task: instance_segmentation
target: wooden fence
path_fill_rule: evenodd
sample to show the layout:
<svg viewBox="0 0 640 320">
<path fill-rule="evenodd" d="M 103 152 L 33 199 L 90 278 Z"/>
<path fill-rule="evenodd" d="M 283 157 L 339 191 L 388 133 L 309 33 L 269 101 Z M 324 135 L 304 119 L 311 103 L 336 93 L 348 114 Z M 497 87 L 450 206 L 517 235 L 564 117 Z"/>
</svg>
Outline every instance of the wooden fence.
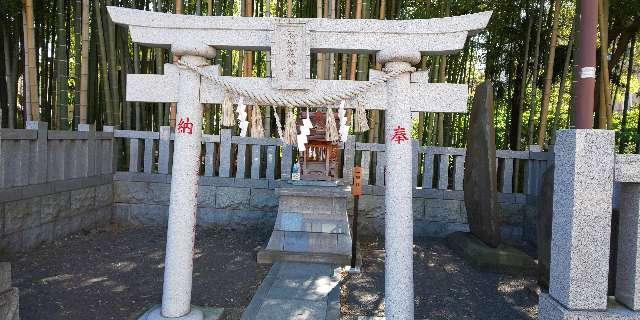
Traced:
<svg viewBox="0 0 640 320">
<path fill-rule="evenodd" d="M 26 129 L 0 129 L 0 188 L 7 188 L 46 183 L 56 181 L 110 174 L 114 172 L 113 159 L 113 127 L 106 127 L 104 132 L 97 132 L 89 125 L 81 126 L 80 131 L 48 131 L 46 122 L 29 122 Z"/>
<path fill-rule="evenodd" d="M 203 149 L 201 165 L 201 175 L 241 179 L 267 180 L 288 179 L 297 153 L 296 148 L 282 143 L 278 138 L 257 138 L 233 136 L 230 129 L 222 129 L 220 135 L 203 135 Z M 115 130 L 114 138 L 124 140 L 115 144 L 128 147 L 119 153 L 121 160 L 117 169 L 121 171 L 170 174 L 174 135 L 168 127 L 161 127 L 160 132 L 147 132 L 124 130 Z M 414 170 L 413 183 L 414 187 L 424 189 L 454 190 L 463 191 L 463 174 L 466 149 L 428 146 L 419 146 L 417 141 L 413 141 L 413 165 Z M 536 194 L 541 182 L 541 177 L 550 162 L 552 154 L 548 152 L 497 150 L 497 168 L 499 191 L 503 193 L 513 193 Z M 359 159 L 364 172 L 363 185 L 384 187 L 385 157 L 385 144 L 356 143 L 354 137 L 350 136 L 347 142 L 341 144 L 341 177 L 346 181 L 350 181 L 355 160 Z"/>
<path fill-rule="evenodd" d="M 161 127 L 160 132 L 117 130 L 107 126 L 105 132 L 97 132 L 88 126 L 81 126 L 81 131 L 48 131 L 45 122 L 30 122 L 28 129 L 0 129 L 0 188 L 5 188 L 112 173 L 115 167 L 118 171 L 170 174 L 173 155 L 173 144 L 174 136 L 169 127 Z M 280 139 L 231 136 L 231 130 L 223 129 L 220 135 L 204 135 L 201 171 L 202 176 L 257 180 L 269 180 L 288 179 L 297 153 L 296 148 L 282 143 Z M 466 149 L 426 146 L 420 146 L 413 140 L 413 184 L 415 188 L 459 191 L 463 189 L 463 174 Z M 542 174 L 550 162 L 551 152 L 541 152 L 497 150 L 499 192 L 535 194 L 539 188 Z M 364 170 L 363 185 L 375 187 L 384 187 L 385 157 L 385 148 L 384 144 L 356 143 L 354 137 L 350 136 L 347 142 L 341 144 L 341 177 L 346 181 L 350 181 L 353 167 L 357 158 Z"/>
</svg>

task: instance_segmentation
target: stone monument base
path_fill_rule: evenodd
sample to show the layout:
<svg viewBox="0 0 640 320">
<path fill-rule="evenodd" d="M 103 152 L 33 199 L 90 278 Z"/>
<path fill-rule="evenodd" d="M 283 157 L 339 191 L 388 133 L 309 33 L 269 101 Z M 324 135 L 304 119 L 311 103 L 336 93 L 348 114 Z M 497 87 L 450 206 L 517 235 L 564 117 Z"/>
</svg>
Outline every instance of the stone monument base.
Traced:
<svg viewBox="0 0 640 320">
<path fill-rule="evenodd" d="M 138 320 L 216 320 L 221 319 L 223 312 L 223 308 L 204 307 L 192 306 L 190 313 L 184 316 L 176 318 L 169 318 L 161 316 L 161 305 L 155 305 L 152 307 L 138 318 Z"/>
<path fill-rule="evenodd" d="M 8 262 L 0 262 L 0 319 L 5 320 L 19 320 L 19 292 L 18 288 L 12 286 L 11 264 Z"/>
<path fill-rule="evenodd" d="M 640 312 L 634 312 L 617 303 L 613 297 L 609 298 L 607 310 L 599 311 L 578 311 L 568 310 L 549 295 L 547 293 L 540 295 L 539 304 L 539 310 L 540 320 L 640 320 Z"/>
<path fill-rule="evenodd" d="M 265 249 L 258 252 L 257 263 L 266 264 L 278 261 L 324 263 L 342 265 L 349 264 L 351 255 L 351 242 L 350 227 L 347 215 L 347 199 L 348 193 L 343 186 L 334 183 L 322 182 L 297 181 L 287 186 L 276 190 L 279 197 L 279 203 L 278 212 L 273 232 Z"/>
<path fill-rule="evenodd" d="M 525 253 L 513 247 L 502 244 L 496 248 L 489 247 L 476 237 L 470 233 L 462 232 L 455 232 L 447 236 L 447 243 L 456 253 L 472 264 L 473 267 L 482 271 L 493 272 L 515 275 L 536 275 L 536 265 L 533 259 Z"/>
</svg>

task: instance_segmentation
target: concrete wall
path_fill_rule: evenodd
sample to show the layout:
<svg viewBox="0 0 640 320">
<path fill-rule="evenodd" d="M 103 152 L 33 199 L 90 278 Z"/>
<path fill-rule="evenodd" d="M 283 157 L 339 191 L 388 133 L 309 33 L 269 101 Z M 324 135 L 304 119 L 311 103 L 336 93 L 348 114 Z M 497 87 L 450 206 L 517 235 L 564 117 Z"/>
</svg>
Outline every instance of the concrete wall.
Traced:
<svg viewBox="0 0 640 320">
<path fill-rule="evenodd" d="M 414 224 L 414 232 L 416 236 L 443 236 L 454 231 L 468 231 L 467 216 L 464 200 L 464 191 L 440 190 L 429 190 L 415 189 L 413 200 Z M 535 208 L 527 204 L 527 197 L 522 194 L 499 194 L 499 203 L 503 221 L 503 237 L 508 239 L 529 240 L 530 235 L 535 233 Z M 359 231 L 365 234 L 384 234 L 384 198 L 383 191 L 377 190 L 376 192 L 362 195 L 359 200 Z M 349 198 L 349 211 L 352 212 L 353 206 L 353 199 Z"/>
<path fill-rule="evenodd" d="M 44 242 L 52 241 L 82 230 L 92 229 L 111 223 L 113 203 L 113 175 L 106 175 L 64 180 L 33 185 L 0 189 L 0 250 L 7 252 L 17 252 L 31 249 Z"/>
<path fill-rule="evenodd" d="M 47 123 L 28 121 L 26 129 L 0 129 L 0 251 L 13 252 L 28 250 L 35 247 L 43 242 L 56 240 L 72 233 L 106 224 L 111 221 L 113 204 L 113 175 L 114 169 L 113 128 L 104 126 L 104 132 L 96 132 L 92 126 L 79 124 L 79 131 L 56 131 L 48 130 Z"/>
<path fill-rule="evenodd" d="M 274 190 L 276 181 L 210 177 L 201 177 L 198 198 L 198 212 L 197 217 L 199 225 L 223 225 L 233 227 L 240 227 L 265 223 L 274 223 L 279 202 Z M 114 175 L 114 221 L 125 226 L 166 225 L 168 214 L 171 175 L 119 172 Z"/>
<path fill-rule="evenodd" d="M 198 198 L 198 225 L 222 225 L 232 227 L 240 227 L 265 223 L 273 223 L 277 214 L 278 199 L 274 191 L 282 182 L 275 180 L 258 180 L 212 177 L 201 177 Z M 114 200 L 115 206 L 114 221 L 125 226 L 166 225 L 167 221 L 171 175 L 119 172 L 114 175 Z M 454 231 L 468 230 L 462 191 L 438 190 L 426 190 L 416 189 L 414 193 L 414 216 L 415 231 L 417 236 L 441 236 Z M 359 203 L 359 230 L 362 234 L 375 235 L 384 234 L 384 199 L 382 187 L 366 187 Z M 526 196 L 519 194 L 501 194 L 499 198 L 505 224 L 503 231 L 505 238 L 522 239 L 528 227 L 535 229 L 535 223 L 524 224 L 527 214 L 534 214 L 533 210 L 527 210 Z M 353 208 L 352 197 L 349 197 L 349 213 Z"/>
</svg>

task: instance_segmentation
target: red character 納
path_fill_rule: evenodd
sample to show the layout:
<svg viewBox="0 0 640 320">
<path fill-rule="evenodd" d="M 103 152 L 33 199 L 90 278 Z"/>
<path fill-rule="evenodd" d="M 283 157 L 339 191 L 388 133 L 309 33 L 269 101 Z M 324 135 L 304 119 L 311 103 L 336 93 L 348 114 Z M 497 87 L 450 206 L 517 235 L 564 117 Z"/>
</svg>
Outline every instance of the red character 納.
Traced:
<svg viewBox="0 0 640 320">
<path fill-rule="evenodd" d="M 190 122 L 189 117 L 186 117 L 186 122 L 185 120 L 181 118 L 178 124 L 177 132 L 181 133 L 185 133 L 192 134 L 193 127 L 193 123 Z"/>
</svg>

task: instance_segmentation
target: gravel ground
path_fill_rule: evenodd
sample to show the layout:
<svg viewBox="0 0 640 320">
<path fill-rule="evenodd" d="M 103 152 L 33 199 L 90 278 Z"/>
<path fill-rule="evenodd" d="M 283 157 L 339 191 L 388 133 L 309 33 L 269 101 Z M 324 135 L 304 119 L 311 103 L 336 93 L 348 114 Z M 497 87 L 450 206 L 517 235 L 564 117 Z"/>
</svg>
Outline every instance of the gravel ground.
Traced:
<svg viewBox="0 0 640 320">
<path fill-rule="evenodd" d="M 537 319 L 537 299 L 530 292 L 529 288 L 535 284 L 535 280 L 521 277 L 515 277 L 477 271 L 450 250 L 445 244 L 444 239 L 422 238 L 414 240 L 414 280 L 415 302 L 415 319 L 479 319 L 488 320 Z M 363 261 L 362 274 L 350 274 L 342 286 L 342 309 L 343 319 L 357 319 L 353 316 L 382 316 L 384 311 L 383 297 L 384 281 L 384 243 L 373 239 L 361 241 Z"/>
<path fill-rule="evenodd" d="M 9 257 L 13 269 L 14 285 L 20 289 L 21 319 L 133 319 L 149 306 L 160 302 L 161 297 L 165 234 L 164 228 L 147 228 L 142 229 L 102 230 L 72 236 L 41 247 L 28 253 Z M 441 239 L 415 239 L 414 275 L 416 310 L 416 319 L 535 319 L 537 311 L 536 301 L 527 288 L 534 280 L 477 272 L 450 251 Z M 256 265 L 256 253 L 267 241 L 270 231 L 267 227 L 240 231 L 214 228 L 198 229 L 193 292 L 194 304 L 225 308 L 226 319 L 238 319 L 268 271 L 268 267 Z M 370 239 L 362 242 L 363 254 L 363 274 L 349 276 L 342 287 L 342 307 L 343 319 L 351 319 L 358 315 L 381 316 L 384 308 L 382 303 L 384 283 L 384 255 L 382 242 Z"/>
</svg>

